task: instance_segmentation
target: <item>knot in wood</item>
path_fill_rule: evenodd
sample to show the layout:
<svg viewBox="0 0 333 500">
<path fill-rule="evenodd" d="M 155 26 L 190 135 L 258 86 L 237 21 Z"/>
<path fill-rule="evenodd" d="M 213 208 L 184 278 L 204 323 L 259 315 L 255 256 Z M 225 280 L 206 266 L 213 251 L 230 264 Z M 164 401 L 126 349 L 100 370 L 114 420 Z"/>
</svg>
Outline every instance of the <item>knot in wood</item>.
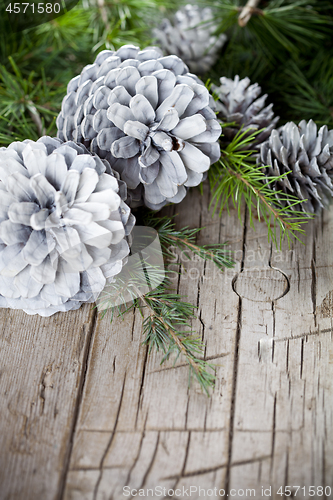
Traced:
<svg viewBox="0 0 333 500">
<path fill-rule="evenodd" d="M 280 271 L 264 265 L 263 267 L 247 268 L 240 272 L 235 278 L 233 282 L 233 289 L 240 297 L 257 302 L 270 302 L 279 299 L 287 293 L 289 289 L 289 285 L 288 278 Z"/>
</svg>

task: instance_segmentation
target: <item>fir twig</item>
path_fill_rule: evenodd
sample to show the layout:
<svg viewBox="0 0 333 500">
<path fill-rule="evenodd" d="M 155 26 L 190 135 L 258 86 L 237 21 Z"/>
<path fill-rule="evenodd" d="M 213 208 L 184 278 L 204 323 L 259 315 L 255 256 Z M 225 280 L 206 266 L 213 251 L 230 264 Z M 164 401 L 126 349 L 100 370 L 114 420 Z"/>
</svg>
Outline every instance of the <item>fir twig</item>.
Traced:
<svg viewBox="0 0 333 500">
<path fill-rule="evenodd" d="M 164 217 L 162 218 L 149 214 L 145 218 L 145 223 L 151 227 L 157 228 L 161 244 L 166 257 L 172 255 L 170 244 L 182 250 L 190 250 L 194 254 L 205 260 L 211 260 L 221 271 L 225 268 L 230 268 L 234 266 L 234 262 L 231 257 L 230 252 L 226 248 L 228 243 L 226 242 L 222 244 L 200 245 L 195 243 L 197 234 L 204 229 L 203 227 L 191 229 L 187 226 L 180 229 L 176 229 L 176 225 L 170 217 Z"/>
<path fill-rule="evenodd" d="M 213 214 L 219 208 L 220 215 L 227 205 L 230 198 L 238 211 L 239 218 L 241 218 L 241 207 L 244 199 L 250 215 L 250 224 L 253 225 L 253 213 L 255 212 L 259 220 L 263 219 L 266 223 L 268 228 L 268 239 L 273 241 L 277 247 L 281 247 L 282 242 L 285 237 L 290 245 L 291 236 L 299 240 L 298 234 L 304 234 L 302 224 L 307 223 L 311 215 L 298 209 L 301 203 L 300 199 L 292 195 L 274 191 L 269 185 L 282 179 L 287 173 L 267 178 L 261 165 L 257 165 L 253 156 L 254 151 L 245 149 L 253 141 L 257 132 L 250 135 L 246 132 L 240 131 L 233 140 L 222 152 L 221 158 L 209 172 L 210 185 L 213 193 L 210 208 L 213 208 Z"/>
<path fill-rule="evenodd" d="M 166 269 L 165 278 L 161 281 L 161 270 L 141 261 L 137 266 L 125 266 L 121 274 L 117 276 L 115 281 L 108 286 L 98 299 L 98 307 L 104 316 L 107 310 L 112 309 L 112 321 L 114 309 L 118 308 L 119 315 L 122 316 L 134 307 L 138 308 L 144 317 L 144 310 L 148 309 L 149 313 L 143 322 L 144 344 L 149 345 L 149 353 L 154 348 L 164 353 L 161 364 L 169 358 L 171 354 L 175 353 L 175 363 L 180 355 L 184 356 L 190 370 L 190 380 L 192 375 L 197 379 L 203 391 L 208 394 L 210 389 L 214 384 L 215 377 L 213 373 L 214 366 L 203 359 L 204 346 L 200 339 L 193 336 L 190 321 L 196 318 L 195 312 L 195 306 L 182 300 L 181 296 L 171 291 L 170 271 Z M 227 267 L 232 267 L 234 263 L 224 245 L 196 245 L 195 240 L 196 236 L 202 228 L 191 229 L 187 227 L 177 230 L 172 218 L 168 217 L 159 218 L 148 212 L 144 218 L 147 225 L 158 230 L 159 237 L 163 253 L 167 257 L 170 253 L 170 243 L 182 250 L 188 250 L 206 260 L 211 260 L 220 269 Z M 144 293 L 142 270 L 143 267 L 148 270 L 146 278 L 149 283 L 150 291 Z M 120 307 L 127 302 L 129 306 L 124 310 Z"/>
<path fill-rule="evenodd" d="M 181 353 L 190 367 L 189 378 L 189 383 L 192 375 L 194 375 L 204 392 L 209 396 L 209 388 L 213 387 L 215 382 L 214 366 L 201 358 L 203 352 L 204 346 L 200 339 L 192 336 L 190 331 L 183 331 L 183 329 L 191 327 L 189 320 L 195 318 L 194 307 L 190 304 L 181 301 L 179 295 L 167 293 L 164 285 L 160 291 L 154 291 L 141 298 L 145 307 L 149 309 L 149 316 L 144 320 L 143 327 L 146 338 L 144 343 L 149 345 L 151 350 L 152 345 L 159 346 L 165 354 L 162 359 L 161 364 L 170 357 L 172 353 L 176 352 L 175 363 Z"/>
<path fill-rule="evenodd" d="M 143 343 L 149 347 L 149 353 L 152 349 L 161 350 L 164 354 L 161 360 L 162 365 L 175 352 L 174 364 L 180 355 L 183 355 L 190 368 L 190 382 L 192 374 L 197 379 L 203 391 L 208 395 L 210 387 L 214 386 L 215 376 L 210 372 L 214 370 L 214 366 L 203 359 L 204 345 L 198 337 L 193 336 L 190 321 L 196 318 L 195 312 L 195 306 L 182 300 L 181 296 L 170 291 L 171 281 L 168 275 L 169 271 L 166 271 L 166 275 L 162 283 L 146 294 L 142 294 L 142 276 L 132 273 L 130 278 L 107 288 L 99 298 L 98 308 L 102 313 L 102 318 L 108 310 L 112 311 L 111 321 L 112 321 L 115 308 L 114 304 L 117 298 L 121 298 L 123 293 L 127 292 L 133 297 L 125 311 L 118 305 L 119 317 L 134 308 L 139 309 L 143 318 L 145 309 L 149 309 L 149 314 L 143 321 L 143 333 L 145 337 Z M 151 269 L 148 276 L 151 278 Z"/>
</svg>

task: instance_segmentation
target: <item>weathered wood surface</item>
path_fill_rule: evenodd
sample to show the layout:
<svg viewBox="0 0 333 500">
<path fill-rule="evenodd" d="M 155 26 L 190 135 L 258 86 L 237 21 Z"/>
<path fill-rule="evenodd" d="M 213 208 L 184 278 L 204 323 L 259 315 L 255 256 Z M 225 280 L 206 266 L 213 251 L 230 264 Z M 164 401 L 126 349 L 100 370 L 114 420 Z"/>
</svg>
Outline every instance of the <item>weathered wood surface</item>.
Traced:
<svg viewBox="0 0 333 500">
<path fill-rule="evenodd" d="M 110 326 L 110 316 L 100 320 L 89 304 L 74 312 L 57 314 L 49 320 L 1 309 L 0 364 L 0 500 L 121 500 L 126 485 L 132 488 L 193 488 L 191 498 L 224 498 L 210 495 L 209 489 L 235 491 L 234 498 L 247 498 L 245 489 L 255 489 L 255 499 L 263 499 L 262 489 L 273 488 L 270 498 L 279 499 L 278 488 L 287 485 L 304 487 L 295 498 L 327 498 L 318 494 L 310 495 L 308 486 L 333 486 L 333 359 L 332 336 L 333 296 L 333 210 L 327 211 L 318 221 L 307 226 L 306 245 L 295 242 L 289 250 L 286 244 L 279 253 L 268 243 L 266 227 L 256 221 L 254 232 L 244 216 L 240 224 L 234 210 L 220 220 L 217 216 L 212 219 L 207 209 L 208 196 L 193 191 L 177 209 L 179 226 L 207 226 L 200 236 L 200 243 L 229 242 L 237 261 L 236 267 L 222 274 L 210 263 L 177 260 L 187 269 L 175 283 L 179 291 L 198 307 L 198 318 L 192 326 L 206 344 L 205 357 L 217 364 L 217 384 L 210 399 L 202 394 L 196 384 L 187 388 L 187 367 L 182 360 L 160 366 L 160 354 L 148 354 L 142 343 L 141 316 L 130 312 L 124 320 L 116 319 Z M 194 487 L 202 488 L 201 494 L 194 492 Z"/>
</svg>

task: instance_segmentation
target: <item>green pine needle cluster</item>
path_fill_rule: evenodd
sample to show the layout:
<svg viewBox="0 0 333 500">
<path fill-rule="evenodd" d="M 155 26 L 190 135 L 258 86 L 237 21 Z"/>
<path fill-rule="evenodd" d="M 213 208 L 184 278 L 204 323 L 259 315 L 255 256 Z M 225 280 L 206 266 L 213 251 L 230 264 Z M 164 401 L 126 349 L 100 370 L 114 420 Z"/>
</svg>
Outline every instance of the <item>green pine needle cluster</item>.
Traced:
<svg viewBox="0 0 333 500">
<path fill-rule="evenodd" d="M 282 242 L 286 237 L 289 245 L 292 238 L 299 239 L 299 235 L 304 233 L 303 225 L 309 221 L 312 215 L 300 210 L 300 199 L 290 194 L 279 192 L 279 198 L 276 192 L 271 188 L 271 184 L 284 177 L 287 173 L 277 176 L 270 176 L 268 182 L 261 165 L 256 165 L 255 155 L 253 150 L 246 149 L 254 140 L 258 132 L 251 134 L 240 131 L 231 142 L 223 149 L 221 158 L 209 171 L 209 177 L 212 194 L 210 205 L 214 214 L 218 209 L 221 215 L 224 208 L 228 208 L 228 200 L 232 200 L 233 205 L 237 208 L 240 220 L 243 203 L 245 203 L 248 210 L 250 224 L 253 225 L 253 218 L 254 214 L 266 223 L 268 232 L 268 238 L 280 249 Z"/>
<path fill-rule="evenodd" d="M 150 352 L 154 349 L 163 353 L 161 365 L 173 355 L 173 365 L 177 362 L 178 358 L 182 357 L 189 367 L 189 386 L 193 377 L 197 380 L 202 390 L 208 395 L 210 390 L 215 385 L 215 366 L 204 359 L 204 352 L 205 346 L 199 337 L 193 335 L 190 321 L 196 319 L 195 310 L 195 306 L 182 300 L 180 295 L 172 292 L 170 279 L 166 277 L 162 284 L 152 291 L 136 300 L 124 311 L 126 312 L 135 307 L 139 309 L 143 318 L 143 331 L 144 339 L 143 344 L 147 345 Z"/>
<path fill-rule="evenodd" d="M 0 137 L 1 145 L 7 145 L 14 141 L 27 139 L 36 140 L 45 132 L 52 136 L 56 135 L 55 119 L 59 112 L 69 80 L 81 72 L 84 66 L 93 62 L 98 52 L 104 49 L 116 49 L 125 44 L 136 44 L 143 48 L 151 43 L 151 27 L 177 4 L 172 0 L 122 0 L 112 1 L 82 0 L 71 10 L 64 15 L 56 18 L 50 22 L 31 28 L 22 32 L 12 33 L 2 14 L 5 4 L 0 5 Z"/>
<path fill-rule="evenodd" d="M 235 263 L 232 259 L 230 251 L 226 249 L 227 243 L 222 244 L 196 245 L 196 235 L 204 228 L 197 228 L 191 229 L 187 226 L 180 229 L 176 229 L 176 225 L 173 221 L 173 218 L 165 217 L 159 217 L 153 214 L 148 213 L 144 219 L 146 225 L 157 229 L 162 249 L 166 258 L 173 256 L 172 247 L 175 247 L 182 251 L 184 256 L 191 260 L 191 256 L 185 252 L 189 250 L 193 254 L 207 261 L 212 261 L 221 271 L 225 268 L 232 268 Z"/>
<path fill-rule="evenodd" d="M 163 351 L 163 357 L 160 364 L 169 359 L 171 355 L 174 355 L 174 364 L 181 355 L 185 359 L 189 367 L 189 386 L 193 376 L 198 382 L 202 390 L 209 396 L 209 389 L 213 387 L 215 382 L 215 369 L 214 365 L 208 362 L 203 358 L 203 354 L 205 347 L 200 338 L 193 336 L 191 328 L 190 320 L 195 319 L 194 306 L 181 300 L 180 295 L 168 292 L 168 279 L 167 279 L 160 287 L 146 295 L 142 299 L 143 307 L 147 309 L 148 315 L 143 322 L 143 333 L 145 337 L 144 343 L 148 345 L 150 352 L 152 348 Z"/>
<path fill-rule="evenodd" d="M 150 270 L 146 277 L 151 289 L 148 293 L 142 293 L 142 262 L 137 266 L 125 266 L 122 272 L 102 293 L 99 298 L 97 306 L 103 317 L 108 310 L 112 311 L 111 322 L 116 309 L 120 317 L 133 308 L 139 309 L 143 318 L 143 326 L 144 344 L 148 345 L 150 353 L 152 349 L 163 352 L 161 364 L 174 355 L 174 364 L 181 355 L 189 367 L 189 384 L 193 375 L 205 393 L 209 394 L 209 389 L 215 385 L 214 366 L 204 359 L 204 345 L 200 339 L 192 334 L 191 321 L 196 318 L 194 305 L 184 301 L 182 297 L 173 291 L 170 276 L 171 272 L 166 265 L 162 282 L 161 277 L 161 269 L 152 267 L 147 261 L 146 267 Z M 166 216 L 161 218 L 147 212 L 144 217 L 146 225 L 157 230 L 163 253 L 166 259 L 171 255 L 169 246 L 173 246 L 183 251 L 187 251 L 208 261 L 212 261 L 220 270 L 233 267 L 234 263 L 229 252 L 226 248 L 226 244 L 218 245 L 196 245 L 196 236 L 203 228 L 191 229 L 187 227 L 178 230 L 172 218 Z"/>
<path fill-rule="evenodd" d="M 332 37 L 333 21 L 333 9 L 332 2 L 328 0 L 260 0 L 253 11 L 250 19 L 244 27 L 239 26 L 238 21 L 241 12 L 246 4 L 246 0 L 201 0 L 201 4 L 212 8 L 214 12 L 214 19 L 218 24 L 217 33 L 225 32 L 229 40 L 224 46 L 217 63 L 207 77 L 218 85 L 220 76 L 232 78 L 237 74 L 242 78 L 249 77 L 253 83 L 258 81 L 264 93 L 269 93 L 269 102 L 274 103 L 275 113 L 281 117 L 280 125 L 291 120 L 297 123 L 303 119 L 313 119 L 318 125 L 327 124 L 329 128 L 333 127 L 332 105 L 333 67 L 333 41 Z"/>
</svg>

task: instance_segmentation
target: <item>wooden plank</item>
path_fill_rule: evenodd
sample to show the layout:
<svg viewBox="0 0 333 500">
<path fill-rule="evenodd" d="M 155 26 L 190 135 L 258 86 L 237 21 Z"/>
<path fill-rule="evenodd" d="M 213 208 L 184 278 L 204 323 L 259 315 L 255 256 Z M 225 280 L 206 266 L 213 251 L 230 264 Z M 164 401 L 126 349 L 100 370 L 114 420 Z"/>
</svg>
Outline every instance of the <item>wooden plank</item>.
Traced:
<svg viewBox="0 0 333 500">
<path fill-rule="evenodd" d="M 306 244 L 293 243 L 290 250 L 285 244 L 279 253 L 268 243 L 266 226 L 255 221 L 256 231 L 239 222 L 234 209 L 220 219 L 207 213 L 208 193 L 206 185 L 203 198 L 193 189 L 180 206 L 174 207 L 178 226 L 206 226 L 199 239 L 200 244 L 229 240 L 237 260 L 236 268 L 221 274 L 212 264 L 196 260 L 186 261 L 179 255 L 175 266 L 183 265 L 182 275 L 174 280 L 175 288 L 189 301 L 198 306 L 198 316 L 192 326 L 205 342 L 205 357 L 217 364 L 217 383 L 211 398 L 206 398 L 195 383 L 187 389 L 187 365 L 179 358 L 174 369 L 171 361 L 161 366 L 159 353 L 148 354 L 142 343 L 142 321 L 138 312 L 132 312 L 110 324 L 110 314 L 102 320 L 92 314 L 89 304 L 78 311 L 54 316 L 50 319 L 29 317 L 22 313 L 2 310 L 0 401 L 2 425 L 0 460 L 1 499 L 107 500 L 123 498 L 123 487 L 140 488 L 180 488 L 255 489 L 255 499 L 267 498 L 260 488 L 272 489 L 271 499 L 281 498 L 276 490 L 289 484 L 303 487 L 333 485 L 333 424 L 332 321 L 333 305 L 332 266 L 333 210 L 326 211 L 320 221 L 307 225 Z M 198 492 L 190 498 L 204 498 Z M 301 498 L 312 498 L 308 492 Z"/>
<path fill-rule="evenodd" d="M 237 319 L 238 295 L 230 293 L 232 281 L 237 269 L 221 274 L 212 264 L 194 260 L 188 261 L 180 255 L 177 261 L 185 267 L 181 276 L 174 284 L 185 299 L 198 305 L 198 319 L 193 322 L 194 331 L 200 335 L 206 346 L 206 358 L 217 364 L 217 384 L 212 397 L 208 399 L 194 382 L 189 391 L 187 383 L 188 367 L 181 358 L 173 369 L 172 361 L 160 366 L 161 355 L 156 353 L 147 356 L 147 349 L 142 346 L 141 319 L 138 314 L 126 316 L 124 321 L 115 319 L 111 329 L 107 319 L 99 323 L 92 347 L 84 392 L 76 430 L 65 495 L 65 500 L 122 498 L 123 487 L 127 485 L 133 488 L 153 488 L 157 486 L 168 488 L 178 488 L 189 483 L 210 486 L 214 480 L 221 484 L 225 479 L 226 464 L 228 459 L 229 428 Z M 197 191 L 192 191 L 181 205 L 176 207 L 178 226 L 206 226 L 200 237 L 201 244 L 230 240 L 230 248 L 241 251 L 243 230 L 242 225 L 235 221 L 235 215 L 221 219 L 208 213 L 208 193 L 206 188 L 203 198 Z"/>
<path fill-rule="evenodd" d="M 311 498 L 308 487 L 333 486 L 332 449 L 332 398 L 333 392 L 332 373 L 332 339 L 331 318 L 321 313 L 322 301 L 330 294 L 333 257 L 330 251 L 332 232 L 319 229 L 323 227 L 332 228 L 333 211 L 324 213 L 324 226 L 320 220 L 308 224 L 305 245 L 294 243 L 290 250 L 285 244 L 282 251 L 263 252 L 267 247 L 264 228 L 256 224 L 256 244 L 250 246 L 256 250 L 253 262 L 248 262 L 245 249 L 244 269 L 237 279 L 236 290 L 241 296 L 240 335 L 237 367 L 237 384 L 231 448 L 232 452 L 230 486 L 234 488 L 254 488 L 257 493 L 256 498 L 266 498 L 261 492 L 261 487 L 272 488 L 271 499 L 282 498 L 277 493 L 281 486 L 292 485 L 306 487 L 304 498 Z M 253 275 L 253 268 L 266 270 L 259 279 Z M 252 237 L 252 231 L 248 231 L 247 238 Z"/>
<path fill-rule="evenodd" d="M 36 316 L 29 316 L 22 312 L 5 309 L 0 310 L 0 322 L 1 326 L 0 343 L 1 360 L 0 365 L 0 422 L 1 427 L 0 446 L 0 498 L 7 500 L 34 500 L 38 499 L 51 500 L 56 499 L 62 486 L 70 450 L 70 441 L 83 382 L 88 348 L 93 331 L 95 314 L 91 305 L 87 305 L 79 310 L 71 313 L 58 313 L 50 318 L 43 318 Z"/>
</svg>

